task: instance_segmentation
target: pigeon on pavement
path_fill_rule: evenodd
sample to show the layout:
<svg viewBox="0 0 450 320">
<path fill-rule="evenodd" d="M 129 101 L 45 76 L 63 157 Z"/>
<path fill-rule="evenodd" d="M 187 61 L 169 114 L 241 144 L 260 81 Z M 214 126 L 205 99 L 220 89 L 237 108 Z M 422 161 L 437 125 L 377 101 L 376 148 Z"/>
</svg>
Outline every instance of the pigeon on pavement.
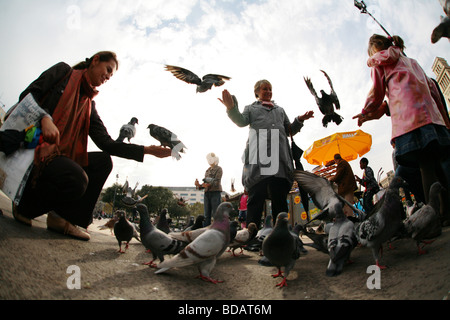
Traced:
<svg viewBox="0 0 450 320">
<path fill-rule="evenodd" d="M 443 188 L 439 182 L 435 182 L 430 189 L 429 203 L 423 206 L 406 219 L 404 223 L 407 234 L 416 241 L 419 250 L 419 254 L 424 254 L 423 246 L 432 243 L 434 239 L 441 235 L 442 231 L 442 227 L 439 214 L 440 208 L 440 201 L 439 196 Z"/>
<path fill-rule="evenodd" d="M 128 143 L 134 137 L 136 133 L 136 129 L 135 124 L 138 124 L 138 119 L 135 117 L 133 117 L 128 123 L 123 125 L 120 130 L 119 137 L 115 140 L 118 142 L 124 142 L 125 139 L 128 139 Z"/>
<path fill-rule="evenodd" d="M 360 220 L 363 220 L 365 215 L 362 211 L 356 208 L 349 202 L 341 196 L 336 193 L 333 188 L 330 181 L 318 175 L 306 171 L 298 170 L 294 170 L 294 178 L 311 197 L 314 203 L 322 211 L 313 219 L 315 220 L 327 218 L 331 220 L 336 216 L 341 206 L 340 203 L 347 204 L 355 212 Z"/>
<path fill-rule="evenodd" d="M 265 238 L 272 232 L 273 228 L 272 220 L 272 215 L 268 214 L 270 215 L 267 215 L 264 221 L 264 226 L 257 232 L 256 236 L 253 240 L 248 243 L 245 249 L 251 251 L 261 251 L 262 249 L 262 244 Z"/>
<path fill-rule="evenodd" d="M 211 278 L 210 274 L 216 263 L 217 258 L 221 256 L 229 244 L 230 236 L 230 228 L 229 217 L 233 209 L 232 205 L 228 202 L 222 202 L 214 215 L 213 223 L 202 234 L 189 244 L 178 254 L 169 260 L 162 262 L 158 265 L 159 270 L 154 273 L 158 274 L 175 267 L 182 267 L 196 264 L 199 270 L 201 279 L 214 283 L 223 282 Z"/>
<path fill-rule="evenodd" d="M 161 146 L 168 147 L 172 150 L 172 156 L 179 160 L 181 159 L 181 155 L 178 153 L 184 153 L 185 149 L 187 149 L 185 145 L 179 140 L 176 134 L 165 128 L 154 124 L 150 124 L 147 128 L 148 128 L 151 136 L 160 142 Z"/>
<path fill-rule="evenodd" d="M 162 209 L 164 210 L 161 210 L 158 221 L 156 225 L 157 228 L 167 234 L 171 232 L 171 230 L 168 223 L 167 216 L 167 209 Z"/>
<path fill-rule="evenodd" d="M 127 220 L 125 211 L 121 210 L 116 211 L 116 213 L 118 217 L 118 221 L 114 224 L 114 233 L 117 240 L 119 244 L 119 251 L 117 252 L 124 253 L 125 253 L 126 249 L 128 249 L 129 243 L 133 237 L 134 236 L 134 232 L 135 230 L 131 223 Z M 126 243 L 125 249 L 123 252 L 121 246 L 123 241 L 124 242 Z"/>
<path fill-rule="evenodd" d="M 140 236 L 142 244 L 144 245 L 146 249 L 150 250 L 153 256 L 153 260 L 145 264 L 151 267 L 156 267 L 155 260 L 159 258 L 160 262 L 164 261 L 164 256 L 169 254 L 174 255 L 179 253 L 186 245 L 186 243 L 178 240 L 173 239 L 166 234 L 162 231 L 158 229 L 151 223 L 149 213 L 146 205 L 140 203 L 136 205 L 135 210 L 139 213 L 140 217 L 139 228 L 140 226 Z"/>
<path fill-rule="evenodd" d="M 384 199 L 380 208 L 364 221 L 355 223 L 355 231 L 358 242 L 362 245 L 371 248 L 376 265 L 381 269 L 385 269 L 387 267 L 379 264 L 379 254 L 382 253 L 382 244 L 390 240 L 400 231 L 403 224 L 403 220 L 404 210 L 402 200 L 399 193 L 399 187 L 406 188 L 407 184 L 401 177 L 396 176 L 391 182 L 383 197 Z"/>
<path fill-rule="evenodd" d="M 326 77 L 331 88 L 330 95 L 321 90 L 321 97 L 319 98 L 315 90 L 310 78 L 304 78 L 306 84 L 312 95 L 314 96 L 319 109 L 324 116 L 322 120 L 322 125 L 326 128 L 329 122 L 333 121 L 338 125 L 342 122 L 343 118 L 335 112 L 335 108 L 340 111 L 340 105 L 339 100 L 335 91 L 334 90 L 332 82 L 330 78 L 325 71 L 321 70 L 321 71 Z"/>
<path fill-rule="evenodd" d="M 230 245 L 233 242 L 236 236 L 238 230 L 239 224 L 236 220 L 234 220 L 230 222 Z"/>
<path fill-rule="evenodd" d="M 252 223 L 249 224 L 247 228 L 244 228 L 238 231 L 237 231 L 236 235 L 232 241 L 231 241 L 229 246 L 233 256 L 236 256 L 234 252 L 237 248 L 241 248 L 241 252 L 240 252 L 242 255 L 243 249 L 250 241 L 254 239 L 258 231 L 256 224 L 252 222 Z"/>
<path fill-rule="evenodd" d="M 342 273 L 344 266 L 350 259 L 350 255 L 352 251 L 357 245 L 357 241 L 354 228 L 354 223 L 345 216 L 342 209 L 331 225 L 328 236 L 328 246 L 327 246 L 330 258 L 326 271 L 326 276 L 336 276 Z"/>
<path fill-rule="evenodd" d="M 231 78 L 226 76 L 214 74 L 209 74 L 205 75 L 202 79 L 194 73 L 186 69 L 179 67 L 170 65 L 166 65 L 166 70 L 171 72 L 175 77 L 189 84 L 193 84 L 197 85 L 196 93 L 201 93 L 205 92 L 209 90 L 214 86 L 218 87 L 223 85 L 225 82 L 225 80 L 230 80 Z"/>
<path fill-rule="evenodd" d="M 287 278 L 296 261 L 300 256 L 301 247 L 299 243 L 292 235 L 288 227 L 288 214 L 284 212 L 278 214 L 276 224 L 272 231 L 264 240 L 262 245 L 263 255 L 270 263 L 278 268 L 278 273 L 271 277 L 278 277 L 283 276 L 283 280 L 277 285 L 281 288 L 287 285 Z M 284 266 L 284 276 L 280 269 Z"/>
</svg>

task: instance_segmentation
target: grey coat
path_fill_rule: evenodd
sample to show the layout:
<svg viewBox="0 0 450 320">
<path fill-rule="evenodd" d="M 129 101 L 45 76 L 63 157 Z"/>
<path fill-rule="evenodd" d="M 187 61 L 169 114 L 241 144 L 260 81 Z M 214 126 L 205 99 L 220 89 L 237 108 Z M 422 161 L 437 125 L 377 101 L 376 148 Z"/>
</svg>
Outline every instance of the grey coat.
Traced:
<svg viewBox="0 0 450 320">
<path fill-rule="evenodd" d="M 292 185 L 293 181 L 293 160 L 291 148 L 288 139 L 290 134 L 294 135 L 299 132 L 303 125 L 303 121 L 300 121 L 296 118 L 291 124 L 283 108 L 275 104 L 272 108 L 264 106 L 258 101 L 245 107 L 242 113 L 239 111 L 237 100 L 235 99 L 235 107 L 227 112 L 228 116 L 237 126 L 242 127 L 249 125 L 250 129 L 249 136 L 243 157 L 244 164 L 242 178 L 242 182 L 245 188 L 249 189 L 262 180 L 271 176 L 287 179 Z"/>
</svg>

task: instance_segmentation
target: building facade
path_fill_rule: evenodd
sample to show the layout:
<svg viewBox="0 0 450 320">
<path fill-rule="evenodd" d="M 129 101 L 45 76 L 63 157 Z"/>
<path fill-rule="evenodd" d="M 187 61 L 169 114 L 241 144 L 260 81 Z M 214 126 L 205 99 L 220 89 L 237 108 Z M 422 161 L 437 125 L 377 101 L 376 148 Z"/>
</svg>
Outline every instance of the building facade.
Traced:
<svg viewBox="0 0 450 320">
<path fill-rule="evenodd" d="M 432 67 L 432 71 L 434 72 L 436 76 L 436 80 L 445 98 L 447 105 L 447 107 L 450 106 L 450 67 L 447 62 L 444 58 L 436 57 Z"/>
</svg>

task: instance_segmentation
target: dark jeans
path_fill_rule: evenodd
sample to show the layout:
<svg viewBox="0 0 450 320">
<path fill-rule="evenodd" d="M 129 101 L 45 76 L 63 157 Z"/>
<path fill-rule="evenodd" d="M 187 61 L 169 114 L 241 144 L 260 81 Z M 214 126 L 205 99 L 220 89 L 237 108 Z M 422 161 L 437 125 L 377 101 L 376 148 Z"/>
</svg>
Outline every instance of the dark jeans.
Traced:
<svg viewBox="0 0 450 320">
<path fill-rule="evenodd" d="M 83 168 L 73 161 L 63 156 L 55 158 L 42 172 L 36 183 L 36 185 L 33 189 L 30 179 L 27 183 L 23 196 L 19 204 L 18 209 L 20 214 L 28 218 L 32 219 L 53 210 L 59 215 L 73 224 L 85 228 L 92 223 L 92 216 L 94 208 L 104 184 L 112 169 L 112 161 L 110 156 L 103 152 L 90 152 L 88 155 L 89 165 Z"/>
<path fill-rule="evenodd" d="M 205 217 L 204 226 L 207 226 L 211 224 L 211 218 L 215 213 L 217 209 L 221 202 L 221 192 L 219 191 L 209 191 L 204 193 L 204 213 Z"/>
<path fill-rule="evenodd" d="M 370 189 L 365 191 L 364 194 L 363 199 L 363 203 L 364 211 L 368 214 L 371 212 L 374 207 L 373 200 L 373 196 L 377 193 L 379 192 L 379 188 L 374 188 L 376 189 Z"/>
<path fill-rule="evenodd" d="M 261 227 L 261 218 L 266 199 L 271 199 L 272 205 L 272 215 L 274 226 L 275 224 L 277 215 L 281 212 L 288 212 L 287 196 L 291 188 L 291 184 L 286 179 L 273 177 L 270 177 L 263 180 L 248 190 L 249 198 L 248 196 L 247 211 L 247 227 L 252 221 L 256 224 L 259 230 Z"/>
</svg>

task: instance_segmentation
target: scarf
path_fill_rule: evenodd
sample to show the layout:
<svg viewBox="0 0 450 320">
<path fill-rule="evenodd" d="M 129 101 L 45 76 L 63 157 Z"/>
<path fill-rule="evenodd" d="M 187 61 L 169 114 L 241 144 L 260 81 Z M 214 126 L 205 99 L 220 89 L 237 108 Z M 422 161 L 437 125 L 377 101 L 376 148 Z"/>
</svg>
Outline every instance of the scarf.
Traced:
<svg viewBox="0 0 450 320">
<path fill-rule="evenodd" d="M 54 158 L 55 154 L 60 154 L 71 159 L 83 167 L 88 166 L 88 159 L 87 146 L 90 122 L 91 106 L 92 100 L 99 92 L 91 87 L 88 80 L 87 70 L 73 70 L 71 74 L 66 87 L 52 115 L 53 120 L 60 133 L 60 142 L 59 146 L 43 143 L 36 148 L 36 153 L 35 158 L 42 163 Z"/>
</svg>

